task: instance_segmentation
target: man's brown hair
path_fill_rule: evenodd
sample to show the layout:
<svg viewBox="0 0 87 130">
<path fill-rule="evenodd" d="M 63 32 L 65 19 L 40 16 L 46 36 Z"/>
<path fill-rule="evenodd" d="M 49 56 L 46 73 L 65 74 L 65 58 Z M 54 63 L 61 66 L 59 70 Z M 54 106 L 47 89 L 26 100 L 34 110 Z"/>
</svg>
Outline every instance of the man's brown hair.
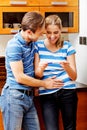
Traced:
<svg viewBox="0 0 87 130">
<path fill-rule="evenodd" d="M 43 16 L 38 12 L 29 12 L 25 13 L 25 14 L 23 18 L 21 23 L 21 27 L 23 30 L 24 31 L 29 29 L 34 33 L 35 33 L 37 29 L 42 27 L 44 24 L 44 20 L 45 20 Z"/>
</svg>

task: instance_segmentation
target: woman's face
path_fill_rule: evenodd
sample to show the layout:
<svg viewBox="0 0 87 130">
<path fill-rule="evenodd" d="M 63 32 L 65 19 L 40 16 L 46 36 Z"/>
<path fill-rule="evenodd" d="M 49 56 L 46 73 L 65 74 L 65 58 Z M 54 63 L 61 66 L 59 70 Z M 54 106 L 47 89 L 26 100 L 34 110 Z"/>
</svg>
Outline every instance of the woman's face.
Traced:
<svg viewBox="0 0 87 130">
<path fill-rule="evenodd" d="M 61 31 L 57 25 L 48 25 L 46 29 L 46 35 L 48 39 L 51 44 L 55 44 L 59 38 L 61 33 Z"/>
</svg>

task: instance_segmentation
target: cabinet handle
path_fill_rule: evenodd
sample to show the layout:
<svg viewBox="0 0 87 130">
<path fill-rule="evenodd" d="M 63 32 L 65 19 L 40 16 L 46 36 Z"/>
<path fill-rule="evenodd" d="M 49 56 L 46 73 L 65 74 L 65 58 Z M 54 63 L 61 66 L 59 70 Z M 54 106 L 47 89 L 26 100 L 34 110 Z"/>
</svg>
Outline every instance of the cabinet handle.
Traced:
<svg viewBox="0 0 87 130">
<path fill-rule="evenodd" d="M 19 1 L 13 0 L 15 1 L 11 0 L 10 3 L 12 5 L 27 5 L 27 1 Z"/>
<path fill-rule="evenodd" d="M 19 32 L 19 30 L 15 29 L 11 29 L 11 33 L 14 34 Z"/>
<path fill-rule="evenodd" d="M 60 2 L 55 1 L 51 2 L 51 5 L 68 5 L 68 2 Z"/>
</svg>

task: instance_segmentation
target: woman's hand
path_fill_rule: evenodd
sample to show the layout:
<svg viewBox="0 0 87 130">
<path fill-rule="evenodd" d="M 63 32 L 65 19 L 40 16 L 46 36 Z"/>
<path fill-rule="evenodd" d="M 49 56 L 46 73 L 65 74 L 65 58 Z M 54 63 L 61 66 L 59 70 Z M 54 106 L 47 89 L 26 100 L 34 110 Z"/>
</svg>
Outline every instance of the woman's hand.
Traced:
<svg viewBox="0 0 87 130">
<path fill-rule="evenodd" d="M 35 76 L 38 78 L 42 78 L 43 77 L 43 73 L 45 69 L 48 65 L 48 63 L 46 62 L 39 62 L 36 70 L 35 71 Z"/>
<path fill-rule="evenodd" d="M 60 63 L 60 64 L 64 70 L 67 70 L 70 66 L 69 62 L 65 61 L 61 62 Z"/>
<path fill-rule="evenodd" d="M 42 71 L 46 70 L 45 69 L 48 65 L 48 63 L 46 62 L 39 62 L 38 68 Z"/>
</svg>

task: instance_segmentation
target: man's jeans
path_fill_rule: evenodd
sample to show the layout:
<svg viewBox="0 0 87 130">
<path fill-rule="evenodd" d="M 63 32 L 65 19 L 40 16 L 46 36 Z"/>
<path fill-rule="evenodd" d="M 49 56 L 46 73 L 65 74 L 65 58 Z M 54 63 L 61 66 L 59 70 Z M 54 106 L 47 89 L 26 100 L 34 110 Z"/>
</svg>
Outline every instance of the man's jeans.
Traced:
<svg viewBox="0 0 87 130">
<path fill-rule="evenodd" d="M 68 89 L 70 90 L 68 90 L 62 89 L 52 94 L 45 95 L 41 95 L 40 97 L 40 101 L 42 109 L 42 112 L 45 124 L 46 130 L 59 130 L 58 120 L 59 114 L 59 110 L 61 110 L 62 118 L 63 120 L 64 130 L 76 130 L 76 120 L 77 104 L 77 99 L 78 99 L 77 97 L 76 90 L 71 89 L 73 90 Z"/>
<path fill-rule="evenodd" d="M 33 96 L 28 96 L 25 94 L 20 92 L 20 91 L 13 89 L 12 90 L 7 86 L 3 88 L 2 94 L 0 98 L 1 111 L 2 111 L 4 123 L 4 130 L 22 130 L 20 129 L 27 130 L 40 130 L 39 125 L 37 114 L 33 101 Z"/>
</svg>

